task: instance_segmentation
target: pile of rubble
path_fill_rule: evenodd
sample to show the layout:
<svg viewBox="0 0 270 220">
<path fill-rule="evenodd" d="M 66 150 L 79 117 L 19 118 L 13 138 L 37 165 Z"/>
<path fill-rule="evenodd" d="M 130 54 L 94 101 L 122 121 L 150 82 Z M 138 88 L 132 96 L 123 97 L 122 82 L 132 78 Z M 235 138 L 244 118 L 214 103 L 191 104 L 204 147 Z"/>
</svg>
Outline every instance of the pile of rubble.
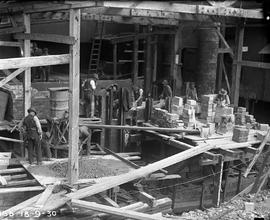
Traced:
<svg viewBox="0 0 270 220">
<path fill-rule="evenodd" d="M 270 219 L 270 190 L 266 190 L 260 192 L 256 197 L 255 194 L 251 194 L 244 196 L 223 204 L 218 208 L 211 208 L 204 210 L 206 211 L 198 210 L 183 213 L 181 216 L 185 219 L 192 219 L 201 220 L 205 219 L 218 220 L 222 219 L 223 220 L 233 220 L 239 219 L 252 220 L 258 218 Z"/>
</svg>

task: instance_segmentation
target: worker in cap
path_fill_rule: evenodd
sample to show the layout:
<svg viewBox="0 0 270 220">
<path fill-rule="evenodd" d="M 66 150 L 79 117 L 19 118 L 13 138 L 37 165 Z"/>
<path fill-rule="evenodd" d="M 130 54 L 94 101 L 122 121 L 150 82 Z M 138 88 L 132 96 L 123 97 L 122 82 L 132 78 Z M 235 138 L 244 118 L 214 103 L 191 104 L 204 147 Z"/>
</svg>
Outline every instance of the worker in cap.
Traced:
<svg viewBox="0 0 270 220">
<path fill-rule="evenodd" d="M 19 129 L 23 128 L 24 132 L 24 136 L 25 146 L 27 146 L 28 150 L 28 159 L 31 165 L 34 161 L 34 155 L 38 156 L 37 157 L 37 163 L 39 166 L 42 162 L 41 144 L 40 143 L 42 136 L 42 131 L 40 122 L 37 116 L 37 112 L 35 108 L 32 107 L 27 110 L 28 114 L 20 123 L 18 127 L 19 127 Z"/>
<path fill-rule="evenodd" d="M 226 90 L 223 87 L 219 92 L 216 99 L 217 106 L 224 107 L 230 105 L 230 99 L 228 95 Z"/>
<path fill-rule="evenodd" d="M 164 99 L 165 100 L 165 104 L 164 108 L 168 111 L 171 112 L 171 106 L 172 94 L 172 90 L 167 80 L 166 79 L 162 81 L 163 89 L 163 90 L 160 96 L 160 99 Z"/>
</svg>

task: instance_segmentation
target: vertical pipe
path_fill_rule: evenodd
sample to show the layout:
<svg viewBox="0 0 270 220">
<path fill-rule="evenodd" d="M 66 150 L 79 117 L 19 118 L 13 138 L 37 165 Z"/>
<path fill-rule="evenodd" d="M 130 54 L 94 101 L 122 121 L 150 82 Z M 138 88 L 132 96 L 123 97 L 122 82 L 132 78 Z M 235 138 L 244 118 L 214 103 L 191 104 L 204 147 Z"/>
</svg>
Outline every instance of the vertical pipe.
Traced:
<svg viewBox="0 0 270 220">
<path fill-rule="evenodd" d="M 204 27 L 199 29 L 199 47 L 198 54 L 199 56 L 198 63 L 197 86 L 199 95 L 208 94 L 214 93 L 216 85 L 216 81 L 217 61 L 219 44 L 219 40 L 218 36 L 214 27 Z"/>
</svg>

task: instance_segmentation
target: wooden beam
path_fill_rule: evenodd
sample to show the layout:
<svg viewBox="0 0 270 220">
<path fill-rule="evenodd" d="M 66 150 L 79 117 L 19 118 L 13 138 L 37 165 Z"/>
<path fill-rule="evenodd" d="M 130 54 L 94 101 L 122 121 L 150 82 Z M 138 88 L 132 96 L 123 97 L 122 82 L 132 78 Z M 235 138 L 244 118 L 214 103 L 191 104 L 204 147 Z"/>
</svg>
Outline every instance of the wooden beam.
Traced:
<svg viewBox="0 0 270 220">
<path fill-rule="evenodd" d="M 41 186 L 33 186 L 31 187 L 21 187 L 5 188 L 0 188 L 0 194 L 12 193 L 21 192 L 37 191 L 40 191 L 45 189 Z"/>
<path fill-rule="evenodd" d="M 219 48 L 218 51 L 219 54 L 229 53 L 232 54 L 233 52 L 231 48 Z"/>
<path fill-rule="evenodd" d="M 238 64 L 243 66 L 256 68 L 269 69 L 270 69 L 270 63 L 261 62 L 253 61 L 241 60 L 243 61 L 239 61 Z"/>
<path fill-rule="evenodd" d="M 220 30 L 216 29 L 218 35 L 222 43 L 225 45 L 226 49 L 230 49 L 228 51 L 233 57 L 233 53 L 231 48 L 225 39 L 225 37 L 221 34 Z"/>
<path fill-rule="evenodd" d="M 68 179 L 70 184 L 74 184 L 78 179 L 79 170 L 78 163 L 78 155 L 79 145 L 78 147 L 79 139 L 79 99 L 80 77 L 80 17 L 81 19 L 80 13 L 80 9 L 70 9 L 70 16 L 69 31 L 71 36 L 75 38 L 75 44 L 70 46 L 70 54 L 71 52 L 70 59 L 71 59 L 69 68 L 69 124 L 70 122 L 69 131 L 69 149 L 68 170 Z"/>
<path fill-rule="evenodd" d="M 25 172 L 25 169 L 23 168 L 15 168 L 11 169 L 0 169 L 0 175 L 4 174 L 17 173 Z"/>
<path fill-rule="evenodd" d="M 28 57 L 16 58 L 0 59 L 0 70 L 9 69 L 21 68 L 28 67 L 33 67 L 42 66 L 55 65 L 66 64 L 70 62 L 70 55 L 68 54 L 63 54 L 61 55 L 52 55 L 42 56 Z M 28 72 L 26 75 L 29 74 Z"/>
<path fill-rule="evenodd" d="M 14 35 L 14 38 L 20 40 L 28 40 L 41 41 L 52 42 L 56 43 L 67 44 L 71 45 L 75 43 L 75 38 L 70 36 L 60 35 L 54 34 L 50 34 L 34 33 L 28 34 L 30 33 L 19 33 Z"/>
<path fill-rule="evenodd" d="M 19 42 L 5 41 L 0 41 L 0 46 L 2 47 L 6 46 L 4 47 L 22 47 L 22 44 Z"/>
<path fill-rule="evenodd" d="M 232 74 L 232 84 L 231 88 L 232 90 L 231 99 L 234 105 L 234 106 L 238 106 L 239 96 L 240 87 L 241 69 L 241 65 L 242 64 L 238 63 L 242 61 L 242 51 L 244 39 L 244 28 L 243 24 L 239 25 L 238 25 L 236 29 L 236 46 L 235 57 L 233 65 Z"/>
<path fill-rule="evenodd" d="M 6 141 L 19 143 L 23 143 L 23 141 L 18 139 L 9 138 L 5 137 L 1 137 L 0 135 L 0 140 Z M 0 83 L 1 83 L 1 82 L 0 81 Z M 0 85 L 0 87 L 1 87 L 1 86 Z"/>
<path fill-rule="evenodd" d="M 31 49 L 30 40 L 24 40 L 24 44 L 23 53 L 25 58 L 12 58 L 13 62 L 9 59 L 4 59 L 0 60 L 0 69 L 5 69 L 19 68 L 28 67 L 26 66 L 20 66 L 20 60 L 16 60 L 19 59 L 24 59 L 26 65 L 29 65 L 29 63 L 33 63 L 29 60 L 31 55 Z M 24 110 L 24 117 L 28 114 L 27 110 L 31 107 L 31 70 L 29 67 L 24 73 L 23 83 L 24 93 L 24 102 L 23 106 Z M 25 28 L 25 33 L 30 33 L 31 29 L 31 25 L 30 16 L 29 14 L 23 14 L 23 20 Z M 10 66 L 12 67 L 7 68 L 6 66 L 11 65 L 9 64 L 14 64 Z M 1 67 L 1 63 L 3 62 L 5 64 Z"/>
<path fill-rule="evenodd" d="M 109 189 L 139 178 L 144 177 L 156 171 L 180 162 L 205 152 L 211 149 L 215 148 L 215 146 L 209 146 L 208 144 L 204 144 L 182 152 L 166 158 L 148 165 L 132 171 L 128 173 L 124 174 L 120 176 L 110 178 L 108 181 L 104 181 L 93 186 L 88 187 L 81 189 L 74 193 L 71 193 L 67 194 L 68 197 L 78 199 L 90 196 L 104 191 Z"/>
<path fill-rule="evenodd" d="M 114 207 L 119 208 L 120 207 L 116 202 L 106 195 L 104 194 L 98 194 L 99 196 L 109 204 Z"/>
<path fill-rule="evenodd" d="M 116 79 L 117 77 L 117 43 L 114 43 L 113 46 L 113 78 Z"/>
<path fill-rule="evenodd" d="M 34 206 L 35 207 L 41 209 L 42 209 L 44 205 L 48 199 L 52 194 L 55 187 L 55 185 L 48 185 L 44 191 L 41 195 L 40 197 L 36 202 Z"/>
<path fill-rule="evenodd" d="M 6 76 L 9 76 L 11 73 L 9 70 L 2 70 Z M 13 78 L 12 81 L 16 84 L 20 84 L 21 83 L 17 78 Z"/>
<path fill-rule="evenodd" d="M 222 178 L 223 172 L 224 158 L 221 154 L 219 157 L 219 161 L 217 167 L 216 165 L 217 170 L 214 179 L 215 179 L 214 186 L 213 198 L 213 202 L 215 206 L 219 207 L 221 202 L 220 198 L 221 192 Z"/>
<path fill-rule="evenodd" d="M 158 219 L 154 216 L 147 214 L 134 211 L 130 210 L 123 210 L 119 208 L 112 207 L 100 204 L 94 202 L 90 202 L 74 199 L 72 199 L 71 204 L 75 206 L 92 210 L 105 213 L 122 217 L 130 218 L 140 220 L 154 220 Z M 160 217 L 162 218 L 157 218 L 161 220 L 164 219 L 164 220 L 167 218 Z"/>
<path fill-rule="evenodd" d="M 229 82 L 227 73 L 226 68 L 224 63 L 224 59 L 222 59 L 221 64 L 225 79 L 227 87 L 229 94 L 231 93 L 230 83 Z"/>
<path fill-rule="evenodd" d="M 155 198 L 149 194 L 143 191 L 139 191 L 137 195 L 140 201 L 142 201 L 146 203 L 151 207 L 155 207 L 157 206 L 157 202 L 156 198 Z"/>
<path fill-rule="evenodd" d="M 28 69 L 29 68 L 22 68 L 18 69 L 6 77 L 2 80 L 0 82 L 0 87 L 2 87 L 7 83 L 12 80 L 21 73 Z"/>
<path fill-rule="evenodd" d="M 20 33 L 25 31 L 25 27 L 21 26 L 22 27 L 13 27 L 2 29 L 0 29 L 0 35 L 9 34 Z"/>
<path fill-rule="evenodd" d="M 151 94 L 152 90 L 152 60 L 151 43 L 151 35 L 150 35 L 146 37 L 145 51 L 145 55 L 147 56 L 144 56 L 145 64 L 144 82 L 144 94 L 146 98 L 150 92 Z M 151 33 L 151 26 L 149 25 L 143 28 L 145 28 L 144 30 L 147 34 Z"/>
<path fill-rule="evenodd" d="M 129 130 L 150 131 L 156 131 L 172 133 L 180 133 L 184 132 L 189 133 L 198 134 L 199 131 L 194 129 L 175 128 L 170 128 L 154 127 L 145 127 L 137 126 L 119 125 L 113 125 L 95 124 L 82 122 L 81 124 L 80 122 L 80 126 L 86 126 L 90 128 L 98 128 L 113 129 L 117 129 L 124 130 L 122 129 Z"/>
</svg>

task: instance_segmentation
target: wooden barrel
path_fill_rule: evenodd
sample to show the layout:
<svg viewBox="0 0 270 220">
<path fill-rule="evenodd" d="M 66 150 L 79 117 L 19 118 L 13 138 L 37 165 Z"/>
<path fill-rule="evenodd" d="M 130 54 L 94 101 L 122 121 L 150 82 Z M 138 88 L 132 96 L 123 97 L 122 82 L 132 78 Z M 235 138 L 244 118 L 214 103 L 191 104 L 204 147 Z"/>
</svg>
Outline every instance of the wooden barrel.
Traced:
<svg viewBox="0 0 270 220">
<path fill-rule="evenodd" d="M 66 110 L 67 112 L 68 110 L 69 91 L 69 88 L 67 87 L 60 87 L 58 88 L 51 88 L 47 89 L 50 91 L 50 107 L 51 117 L 62 118 Z"/>
<path fill-rule="evenodd" d="M 0 91 L 0 121 L 3 121 L 4 119 L 7 106 L 8 98 L 8 94 L 6 92 L 2 91 Z"/>
</svg>

